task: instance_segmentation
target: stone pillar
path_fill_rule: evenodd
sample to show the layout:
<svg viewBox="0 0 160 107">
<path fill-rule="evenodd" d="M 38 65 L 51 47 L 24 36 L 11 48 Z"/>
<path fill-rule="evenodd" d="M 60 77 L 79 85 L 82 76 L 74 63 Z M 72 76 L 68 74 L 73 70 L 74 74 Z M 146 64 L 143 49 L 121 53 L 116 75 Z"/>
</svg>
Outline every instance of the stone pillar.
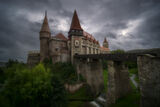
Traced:
<svg viewBox="0 0 160 107">
<path fill-rule="evenodd" d="M 140 55 L 142 56 L 138 56 L 137 60 L 138 66 L 138 71 L 140 84 L 141 100 L 141 106 L 144 107 L 160 107 L 160 58 L 149 55 Z"/>
<path fill-rule="evenodd" d="M 88 83 L 91 88 L 92 94 L 93 92 L 95 96 L 96 95 L 102 91 L 104 87 L 103 74 L 103 72 L 101 60 L 97 60 L 85 59 L 78 59 L 80 60 L 76 60 L 75 66 L 76 64 L 77 73 L 82 75 L 85 79 L 86 79 L 87 85 Z"/>
<path fill-rule="evenodd" d="M 113 103 L 115 103 L 116 100 L 121 97 L 126 95 L 127 94 L 131 91 L 131 87 L 129 77 L 128 67 L 126 66 L 124 62 L 110 61 L 108 61 L 108 81 L 107 85 L 108 83 L 107 89 L 108 87 L 107 92 L 107 106 L 108 106 Z"/>
<path fill-rule="evenodd" d="M 99 93 L 104 89 L 104 84 L 103 73 L 103 69 L 101 60 L 97 59 L 98 60 L 90 60 L 89 64 L 88 65 L 89 69 L 86 74 L 87 74 L 87 78 L 88 78 L 87 82 L 91 85 L 93 92 L 94 93 L 98 94 Z"/>
</svg>

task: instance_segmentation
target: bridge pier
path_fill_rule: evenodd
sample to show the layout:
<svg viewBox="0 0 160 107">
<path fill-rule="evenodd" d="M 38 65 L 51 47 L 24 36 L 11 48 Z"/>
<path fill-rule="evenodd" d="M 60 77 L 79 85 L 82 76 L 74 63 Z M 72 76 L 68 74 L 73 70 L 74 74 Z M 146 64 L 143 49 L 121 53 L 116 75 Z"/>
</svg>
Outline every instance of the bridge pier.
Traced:
<svg viewBox="0 0 160 107">
<path fill-rule="evenodd" d="M 103 75 L 103 71 L 102 64 L 100 59 L 95 59 L 97 60 L 87 58 L 85 59 L 76 59 L 74 63 L 75 63 L 78 75 L 80 75 L 80 74 L 85 78 L 87 83 L 90 85 L 92 93 L 94 93 L 94 95 L 96 95 L 102 91 L 104 87 Z"/>
<path fill-rule="evenodd" d="M 149 55 L 140 55 L 142 56 L 138 56 L 137 60 L 138 68 L 139 79 L 140 83 L 139 82 L 140 86 L 141 100 L 141 107 L 160 107 L 160 57 L 156 57 Z"/>
<path fill-rule="evenodd" d="M 108 81 L 107 86 L 108 84 L 107 89 L 108 87 L 107 92 L 107 106 L 108 106 L 113 103 L 115 103 L 116 100 L 121 97 L 126 95 L 127 94 L 131 91 L 130 81 L 129 79 L 129 75 L 128 68 L 123 61 L 108 61 Z"/>
</svg>

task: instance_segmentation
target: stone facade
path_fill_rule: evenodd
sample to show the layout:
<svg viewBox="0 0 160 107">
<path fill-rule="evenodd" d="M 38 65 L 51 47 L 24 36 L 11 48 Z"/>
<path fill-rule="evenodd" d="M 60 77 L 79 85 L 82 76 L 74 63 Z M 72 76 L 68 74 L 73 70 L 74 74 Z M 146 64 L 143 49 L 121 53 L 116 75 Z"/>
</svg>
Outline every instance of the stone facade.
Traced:
<svg viewBox="0 0 160 107">
<path fill-rule="evenodd" d="M 160 57 L 156 57 L 149 55 L 140 55 L 142 56 L 138 56 L 137 62 L 138 64 L 138 71 L 140 72 L 138 72 L 140 84 L 141 100 L 141 107 L 160 107 Z"/>
<path fill-rule="evenodd" d="M 73 56 L 76 54 L 92 54 L 107 53 L 109 52 L 108 43 L 105 38 L 102 48 L 99 43 L 93 36 L 82 29 L 80 24 L 78 16 L 76 11 L 75 11 L 73 16 L 70 28 L 68 34 L 68 38 L 61 33 L 56 34 L 55 36 L 51 36 L 51 34 L 46 13 L 45 12 L 45 16 L 40 32 L 40 57 L 40 61 L 44 61 L 42 60 L 51 58 L 53 62 L 53 63 L 58 62 L 73 62 Z M 32 55 L 30 54 L 28 54 L 28 58 L 30 62 L 27 63 L 31 64 L 32 60 L 30 56 Z"/>
</svg>

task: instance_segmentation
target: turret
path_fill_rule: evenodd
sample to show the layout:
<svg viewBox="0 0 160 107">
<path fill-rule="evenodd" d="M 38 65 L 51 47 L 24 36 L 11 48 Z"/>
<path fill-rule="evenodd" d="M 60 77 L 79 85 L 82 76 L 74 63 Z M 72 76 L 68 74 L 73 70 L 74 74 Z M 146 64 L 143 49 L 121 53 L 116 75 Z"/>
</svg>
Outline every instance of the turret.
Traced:
<svg viewBox="0 0 160 107">
<path fill-rule="evenodd" d="M 103 43 L 103 47 L 108 48 L 109 47 L 108 42 L 105 36 Z"/>
<path fill-rule="evenodd" d="M 47 12 L 45 12 L 45 16 L 43 22 L 40 32 L 40 61 L 42 61 L 47 58 L 49 58 L 49 40 L 51 36 L 51 35 L 48 22 L 47 16 Z"/>
<path fill-rule="evenodd" d="M 76 10 L 75 10 L 73 15 L 71 24 L 70 29 L 68 33 L 69 34 L 69 38 L 72 36 L 83 36 L 83 29 L 81 27 L 78 16 Z"/>
</svg>

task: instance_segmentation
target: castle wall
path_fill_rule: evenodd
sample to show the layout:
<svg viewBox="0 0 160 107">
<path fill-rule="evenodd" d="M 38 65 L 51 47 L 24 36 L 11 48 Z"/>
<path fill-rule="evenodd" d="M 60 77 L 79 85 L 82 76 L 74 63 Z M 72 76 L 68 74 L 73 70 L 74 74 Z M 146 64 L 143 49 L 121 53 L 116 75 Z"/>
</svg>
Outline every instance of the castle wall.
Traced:
<svg viewBox="0 0 160 107">
<path fill-rule="evenodd" d="M 52 39 L 49 41 L 49 54 L 52 59 L 53 63 L 60 62 L 66 62 L 70 61 L 70 57 L 68 47 L 67 41 Z"/>
</svg>

